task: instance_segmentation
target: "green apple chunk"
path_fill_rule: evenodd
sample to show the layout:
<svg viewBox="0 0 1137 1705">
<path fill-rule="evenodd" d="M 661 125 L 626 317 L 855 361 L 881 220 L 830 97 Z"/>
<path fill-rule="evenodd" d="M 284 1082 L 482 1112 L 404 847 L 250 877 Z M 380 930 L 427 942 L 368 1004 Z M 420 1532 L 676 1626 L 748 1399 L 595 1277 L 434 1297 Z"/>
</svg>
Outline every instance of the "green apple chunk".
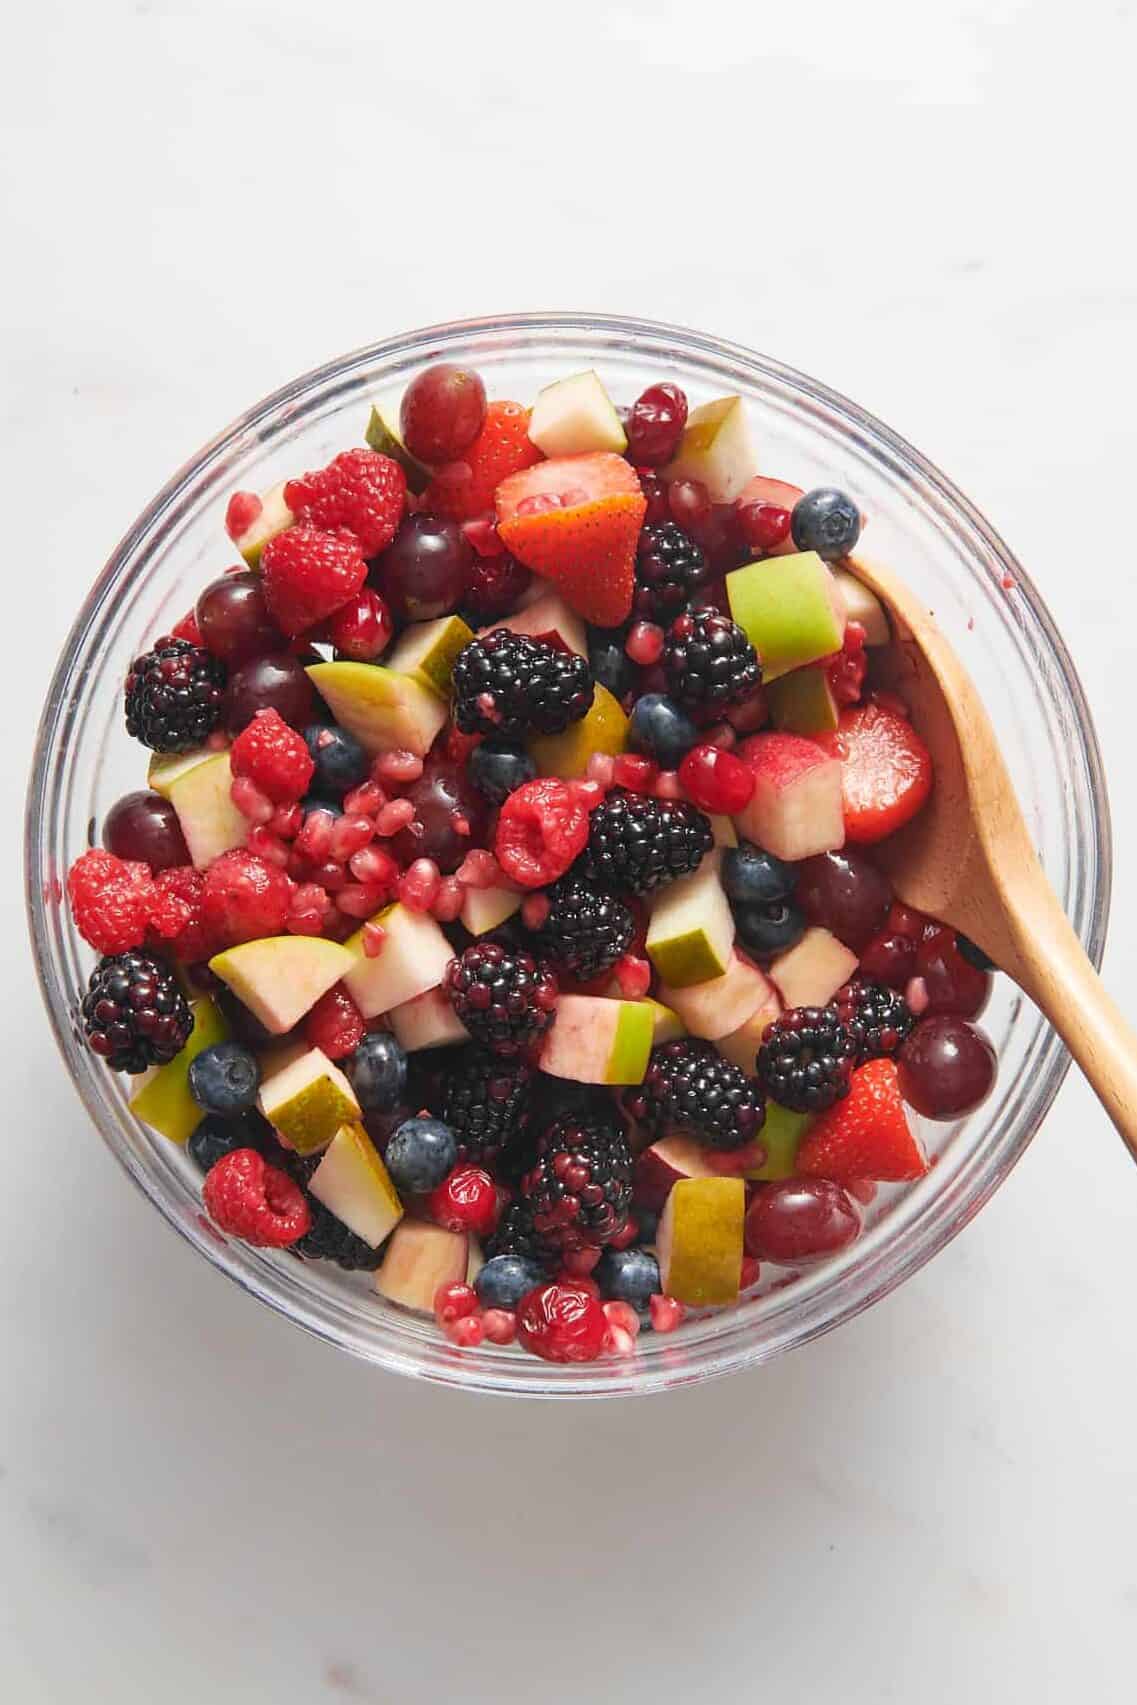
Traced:
<svg viewBox="0 0 1137 1705">
<path fill-rule="evenodd" d="M 546 1040 L 539 1064 L 548 1075 L 583 1083 L 626 1085 L 642 1083 L 653 1043 L 654 1017 L 647 1003 L 596 996 L 562 995 L 557 1007 L 556 1020 Z"/>
<path fill-rule="evenodd" d="M 153 1068 L 131 1097 L 130 1108 L 137 1117 L 174 1143 L 185 1144 L 203 1116 L 202 1109 L 190 1094 L 188 1083 L 189 1067 L 201 1051 L 229 1038 L 229 1029 L 221 1013 L 207 996 L 191 1001 L 194 1025 L 187 1043 L 176 1057 L 164 1066 Z"/>
<path fill-rule="evenodd" d="M 589 370 L 552 383 L 538 392 L 531 414 L 527 437 L 549 458 L 604 451 L 622 454 L 627 447 L 627 437 L 615 408 L 596 372 Z"/>
<path fill-rule="evenodd" d="M 652 1021 L 652 1046 L 659 1046 L 667 1042 L 680 1039 L 687 1033 L 684 1023 L 677 1011 L 662 1002 L 651 997 L 644 997 L 642 1004 L 649 1009 Z"/>
<path fill-rule="evenodd" d="M 769 974 L 787 1008 L 807 1006 L 824 1007 L 855 971 L 858 963 L 857 956 L 826 929 L 818 927 L 808 929 L 795 946 L 771 962 Z"/>
<path fill-rule="evenodd" d="M 808 736 L 834 731 L 838 725 L 838 708 L 826 666 L 818 664 L 796 669 L 770 683 L 766 697 L 773 728 Z"/>
<path fill-rule="evenodd" d="M 232 774 L 228 752 L 220 752 L 192 765 L 169 782 L 165 795 L 174 808 L 193 864 L 202 870 L 223 852 L 244 845 L 249 825 L 231 800 Z"/>
<path fill-rule="evenodd" d="M 646 951 L 658 975 L 673 991 L 724 976 L 730 964 L 735 931 L 732 912 L 719 878 L 720 853 L 712 851 L 695 871 L 665 886 L 654 902 L 646 938 Z"/>
<path fill-rule="evenodd" d="M 374 1282 L 376 1291 L 391 1301 L 424 1314 L 432 1314 L 435 1295 L 440 1285 L 465 1281 L 468 1270 L 469 1253 L 467 1236 L 423 1221 L 403 1219 L 395 1228 Z"/>
<path fill-rule="evenodd" d="M 518 911 L 522 902 L 522 895 L 505 887 L 492 886 L 482 889 L 466 888 L 459 920 L 472 935 L 479 936 L 497 927 Z"/>
<path fill-rule="evenodd" d="M 676 456 L 661 472 L 666 480 L 695 479 L 704 483 L 712 502 L 731 503 L 757 472 L 757 460 L 742 398 L 735 395 L 708 402 L 690 413 Z"/>
<path fill-rule="evenodd" d="M 873 592 L 858 579 L 854 573 L 842 568 L 833 568 L 834 582 L 845 609 L 847 621 L 857 621 L 864 629 L 866 645 L 872 647 L 888 645 L 891 641 L 890 625 L 884 608 Z M 850 558 L 854 565 L 857 558 Z"/>
<path fill-rule="evenodd" d="M 306 672 L 338 723 L 356 737 L 372 757 L 391 749 L 405 750 L 424 758 L 447 719 L 447 704 L 437 693 L 412 678 L 376 664 L 342 661 L 309 665 Z"/>
<path fill-rule="evenodd" d="M 838 652 L 842 646 L 846 616 L 844 606 L 829 568 L 814 551 L 753 562 L 726 575 L 726 586 L 731 615 L 755 647 L 762 665 L 763 679 L 767 683 L 788 672 Z"/>
<path fill-rule="evenodd" d="M 241 555 L 250 567 L 256 567 L 259 563 L 264 546 L 273 538 L 293 524 L 294 516 L 285 500 L 284 493 L 286 482 L 282 482 L 264 494 L 261 510 L 245 532 L 233 541 Z"/>
<path fill-rule="evenodd" d="M 429 622 L 413 624 L 405 629 L 393 649 L 386 655 L 384 666 L 394 672 L 408 676 L 429 690 L 445 698 L 450 694 L 453 665 L 460 651 L 475 638 L 473 631 L 458 615 L 448 615 Z"/>
<path fill-rule="evenodd" d="M 514 613 L 501 618 L 479 631 L 479 638 L 500 628 L 505 628 L 512 632 L 535 638 L 556 637 L 568 650 L 587 658 L 588 646 L 585 624 L 558 594 L 545 592 Z M 533 587 L 540 588 L 542 583 L 535 579 Z"/>
<path fill-rule="evenodd" d="M 773 1182 L 792 1176 L 795 1170 L 798 1149 L 805 1134 L 813 1122 L 816 1115 L 790 1110 L 769 1099 L 766 1104 L 766 1118 L 758 1139 L 767 1156 L 762 1165 L 746 1172 L 745 1177 L 752 1181 Z"/>
<path fill-rule="evenodd" d="M 373 1249 L 379 1248 L 403 1216 L 402 1204 L 382 1159 L 364 1128 L 359 1123 L 346 1123 L 336 1131 L 310 1179 L 308 1187 L 312 1195 L 338 1219 Z"/>
<path fill-rule="evenodd" d="M 470 1039 L 469 1033 L 455 1013 L 452 1004 L 443 989 L 436 987 L 392 1009 L 388 1016 L 395 1037 L 407 1053 L 463 1043 Z"/>
<path fill-rule="evenodd" d="M 749 1075 L 754 1075 L 757 1053 L 768 1025 L 781 1016 L 784 1009 L 776 989 L 769 983 L 769 995 L 738 1028 L 717 1039 L 716 1044 L 721 1054 Z"/>
<path fill-rule="evenodd" d="M 774 992 L 762 971 L 733 951 L 723 975 L 695 984 L 679 987 L 660 984 L 660 998 L 676 1012 L 690 1034 L 708 1040 L 717 1041 L 738 1029 L 761 1006 L 769 1001 Z"/>
<path fill-rule="evenodd" d="M 326 1146 L 341 1126 L 361 1118 L 361 1107 L 345 1074 L 320 1049 L 300 1044 L 294 1049 L 286 1049 L 275 1064 L 266 1061 L 267 1073 L 257 1099 L 261 1112 L 299 1154 L 308 1155 Z"/>
<path fill-rule="evenodd" d="M 345 943 L 351 963 L 343 978 L 347 990 L 366 1019 L 385 1013 L 440 985 L 454 951 L 434 918 L 396 903 L 380 911 L 371 921 L 385 932 L 378 954 L 372 957 L 365 950 L 364 928 L 357 932 Z"/>
<path fill-rule="evenodd" d="M 383 409 L 373 404 L 364 436 L 367 444 L 372 449 L 391 458 L 403 468 L 408 488 L 417 495 L 424 491 L 431 478 L 431 470 L 408 451 L 392 419 Z"/>
<path fill-rule="evenodd" d="M 352 970 L 356 957 L 344 946 L 317 936 L 285 935 L 251 941 L 223 951 L 208 962 L 211 969 L 273 1035 L 285 1035 L 327 990 Z"/>
<path fill-rule="evenodd" d="M 566 780 L 584 776 L 592 753 L 617 755 L 626 751 L 629 720 L 616 698 L 602 684 L 596 684 L 592 706 L 585 715 L 559 734 L 530 737 L 528 750 L 542 776 L 555 776 Z"/>
<path fill-rule="evenodd" d="M 179 754 L 151 753 L 147 774 L 147 787 L 168 800 L 172 784 L 181 776 L 208 760 L 219 755 L 206 746 L 193 751 Z"/>
<path fill-rule="evenodd" d="M 657 1247 L 664 1293 L 695 1307 L 725 1305 L 737 1299 L 741 1276 L 746 1185 L 741 1176 L 678 1179 L 668 1196 L 658 1228 Z"/>
</svg>

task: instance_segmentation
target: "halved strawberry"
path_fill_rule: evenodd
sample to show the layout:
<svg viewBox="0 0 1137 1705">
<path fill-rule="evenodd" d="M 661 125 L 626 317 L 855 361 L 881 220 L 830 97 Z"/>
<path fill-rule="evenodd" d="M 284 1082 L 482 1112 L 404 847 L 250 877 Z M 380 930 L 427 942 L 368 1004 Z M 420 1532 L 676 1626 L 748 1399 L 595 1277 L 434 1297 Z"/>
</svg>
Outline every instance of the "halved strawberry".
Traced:
<svg viewBox="0 0 1137 1705">
<path fill-rule="evenodd" d="M 512 554 L 534 572 L 556 584 L 568 603 L 591 624 L 612 628 L 623 622 L 630 612 L 634 583 L 635 550 L 647 503 L 636 475 L 625 459 L 608 451 L 550 459 L 503 481 L 495 495 L 499 534 Z"/>
<path fill-rule="evenodd" d="M 852 1180 L 907 1181 L 923 1177 L 929 1168 L 921 1143 L 911 1127 L 899 1090 L 896 1063 L 888 1057 L 870 1061 L 854 1072 L 848 1096 L 820 1115 L 803 1139 L 796 1157 L 796 1172 L 844 1183 Z"/>
<path fill-rule="evenodd" d="M 541 451 L 528 438 L 529 411 L 519 403 L 499 400 L 489 403 L 481 431 L 460 459 L 439 467 L 419 500 L 418 507 L 428 513 L 462 521 L 472 520 L 492 510 L 495 490 L 510 475 L 530 467 L 541 460 Z"/>
<path fill-rule="evenodd" d="M 880 841 L 910 820 L 925 802 L 931 791 L 933 779 L 932 761 L 927 748 L 908 720 L 881 704 L 870 703 L 841 711 L 837 731 L 816 736 L 819 745 L 843 761 L 842 791 L 846 840 L 860 845 Z"/>
</svg>

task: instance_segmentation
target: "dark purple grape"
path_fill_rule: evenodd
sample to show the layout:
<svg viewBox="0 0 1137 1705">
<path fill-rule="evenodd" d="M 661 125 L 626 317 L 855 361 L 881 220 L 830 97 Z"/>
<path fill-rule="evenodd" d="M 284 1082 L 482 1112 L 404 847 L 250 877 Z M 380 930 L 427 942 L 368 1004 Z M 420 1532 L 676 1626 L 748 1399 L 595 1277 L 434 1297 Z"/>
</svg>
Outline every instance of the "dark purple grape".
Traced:
<svg viewBox="0 0 1137 1705">
<path fill-rule="evenodd" d="M 998 1059 L 988 1037 L 961 1017 L 946 1014 L 922 1019 L 903 1045 L 897 1058 L 900 1093 L 918 1112 L 932 1119 L 953 1119 L 974 1110 L 986 1098 L 994 1084 Z"/>
<path fill-rule="evenodd" d="M 316 720 L 314 692 L 301 660 L 287 652 L 256 658 L 241 666 L 230 676 L 223 701 L 223 724 L 230 737 L 236 737 L 261 709 L 275 709 L 285 722 L 298 730 Z"/>
<path fill-rule="evenodd" d="M 406 518 L 391 544 L 373 564 L 371 580 L 400 621 L 425 621 L 452 612 L 463 602 L 474 570 L 474 551 L 456 521 L 417 513 Z"/>
<path fill-rule="evenodd" d="M 845 1248 L 858 1237 L 862 1220 L 848 1193 L 838 1183 L 825 1179 L 792 1178 L 761 1187 L 747 1213 L 745 1224 L 745 1248 L 752 1257 L 786 1266 L 804 1265 Z"/>
<path fill-rule="evenodd" d="M 232 667 L 259 656 L 282 650 L 286 642 L 270 615 L 265 597 L 262 577 L 249 569 L 237 573 L 222 575 L 207 586 L 198 597 L 195 614 L 204 647 Z"/>
<path fill-rule="evenodd" d="M 488 802 L 473 785 L 465 769 L 445 760 L 438 760 L 427 765 L 421 777 L 405 790 L 405 795 L 415 807 L 415 822 L 395 836 L 391 844 L 394 855 L 405 865 L 417 858 L 432 858 L 444 875 L 455 871 L 472 848 L 485 845 L 490 813 Z M 462 833 L 456 823 L 468 825 L 468 833 Z"/>
<path fill-rule="evenodd" d="M 892 889 L 887 879 L 862 853 L 847 848 L 816 855 L 803 861 L 799 868 L 797 900 L 811 923 L 828 929 L 853 951 L 859 953 L 882 927 L 892 901 Z"/>
<path fill-rule="evenodd" d="M 448 363 L 439 363 L 425 369 L 408 385 L 401 402 L 400 427 L 405 445 L 412 455 L 429 464 L 438 464 L 455 460 L 471 444 L 481 430 L 486 416 L 486 391 L 481 377 L 474 370 Z"/>
<path fill-rule="evenodd" d="M 154 872 L 191 863 L 176 811 L 165 798 L 149 791 L 136 791 L 123 796 L 110 809 L 103 824 L 102 837 L 104 848 L 121 859 L 146 863 Z"/>
</svg>

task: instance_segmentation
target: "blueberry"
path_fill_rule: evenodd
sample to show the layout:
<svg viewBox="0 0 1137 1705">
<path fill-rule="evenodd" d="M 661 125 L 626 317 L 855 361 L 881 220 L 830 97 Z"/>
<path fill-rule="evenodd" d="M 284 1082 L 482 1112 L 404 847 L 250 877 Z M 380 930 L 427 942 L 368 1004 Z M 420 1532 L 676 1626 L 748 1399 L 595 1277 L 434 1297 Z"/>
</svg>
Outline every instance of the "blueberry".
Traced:
<svg viewBox="0 0 1137 1705">
<path fill-rule="evenodd" d="M 609 1299 L 628 1303 L 639 1310 L 647 1309 L 652 1295 L 661 1293 L 662 1287 L 658 1259 L 646 1249 L 633 1247 L 623 1250 L 607 1250 L 594 1270 L 594 1275 L 603 1295 Z"/>
<path fill-rule="evenodd" d="M 633 689 L 635 682 L 635 669 L 625 649 L 625 636 L 619 629 L 592 629 L 589 633 L 589 658 L 595 680 L 621 701 Z"/>
<path fill-rule="evenodd" d="M 187 1151 L 190 1158 L 202 1173 L 206 1173 L 224 1156 L 238 1149 L 248 1147 L 270 1156 L 276 1147 L 270 1126 L 257 1112 L 248 1112 L 227 1119 L 210 1113 L 201 1120 L 188 1140 Z"/>
<path fill-rule="evenodd" d="M 516 1308 L 524 1296 L 545 1282 L 545 1275 L 538 1264 L 522 1256 L 504 1254 L 493 1257 L 482 1266 L 474 1282 L 474 1287 L 482 1307 L 512 1310 Z"/>
<path fill-rule="evenodd" d="M 364 1036 L 356 1049 L 342 1064 L 363 1110 L 376 1113 L 389 1112 L 397 1106 L 405 1088 L 408 1067 L 406 1053 L 395 1037 L 385 1032 L 370 1032 Z"/>
<path fill-rule="evenodd" d="M 734 916 L 739 939 L 744 947 L 757 957 L 766 957 L 786 951 L 797 943 L 805 932 L 806 920 L 801 910 L 789 900 L 783 899 L 764 905 L 735 905 Z"/>
<path fill-rule="evenodd" d="M 837 489 L 821 487 L 808 492 L 796 503 L 791 516 L 791 529 L 794 542 L 800 551 L 814 551 L 825 560 L 831 561 L 846 555 L 855 547 L 861 530 L 861 518 L 859 510 L 852 498 Z"/>
<path fill-rule="evenodd" d="M 664 694 L 644 694 L 637 702 L 632 712 L 628 733 L 631 750 L 652 757 L 663 769 L 676 770 L 682 759 L 699 738 L 693 720 Z"/>
<path fill-rule="evenodd" d="M 388 1171 L 398 1191 L 416 1194 L 428 1193 L 439 1185 L 454 1166 L 457 1156 L 457 1143 L 453 1131 L 441 1121 L 429 1116 L 409 1118 L 399 1126 L 391 1137 L 384 1157 Z"/>
<path fill-rule="evenodd" d="M 188 1072 L 188 1087 L 193 1098 L 205 1112 L 226 1116 L 246 1111 L 254 1104 L 260 1084 L 261 1075 L 256 1056 L 239 1042 L 227 1041 L 206 1048 L 193 1059 Z"/>
<path fill-rule="evenodd" d="M 339 801 L 350 791 L 367 779 L 370 767 L 368 755 L 359 741 L 347 731 L 335 725 L 312 724 L 304 729 L 304 738 L 315 764 L 311 786 L 313 793 L 322 798 Z"/>
<path fill-rule="evenodd" d="M 721 878 L 725 892 L 732 902 L 748 906 L 767 906 L 788 896 L 794 889 L 796 877 L 793 867 L 747 841 L 743 841 L 737 847 L 728 849 L 723 858 Z"/>
<path fill-rule="evenodd" d="M 482 742 L 470 755 L 468 762 L 469 777 L 473 784 L 484 797 L 496 805 L 502 803 L 509 794 L 537 775 L 537 767 L 533 759 L 521 748 L 507 742 L 490 739 Z"/>
</svg>

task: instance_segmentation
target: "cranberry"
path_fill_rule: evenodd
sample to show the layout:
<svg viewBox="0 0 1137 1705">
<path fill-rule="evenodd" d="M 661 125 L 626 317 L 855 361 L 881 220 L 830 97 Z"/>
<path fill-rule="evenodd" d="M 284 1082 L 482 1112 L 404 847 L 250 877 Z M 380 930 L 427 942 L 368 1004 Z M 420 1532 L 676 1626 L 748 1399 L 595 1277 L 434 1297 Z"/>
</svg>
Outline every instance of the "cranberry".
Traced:
<svg viewBox="0 0 1137 1705">
<path fill-rule="evenodd" d="M 961 1017 L 946 1014 L 922 1019 L 905 1042 L 897 1058 L 899 1086 L 902 1096 L 919 1112 L 932 1119 L 953 1119 L 971 1111 L 987 1097 L 994 1083 L 997 1066 L 995 1051 L 987 1037 Z"/>
<path fill-rule="evenodd" d="M 679 782 L 690 800 L 701 809 L 712 813 L 732 816 L 744 809 L 755 791 L 755 777 L 751 768 L 730 753 L 714 745 L 704 744 L 693 747 L 683 759 L 678 772 Z"/>
<path fill-rule="evenodd" d="M 428 1197 L 427 1206 L 432 1218 L 447 1229 L 458 1232 L 470 1232 L 479 1237 L 489 1236 L 496 1226 L 498 1215 L 497 1192 L 492 1178 L 484 1169 L 471 1165 L 462 1165 L 455 1168 Z"/>
<path fill-rule="evenodd" d="M 737 510 L 737 517 L 739 530 L 747 544 L 755 549 L 770 553 L 790 536 L 791 512 L 777 505 L 759 500 L 740 505 Z"/>
<path fill-rule="evenodd" d="M 553 1283 L 534 1290 L 523 1299 L 517 1312 L 517 1335 L 524 1348 L 547 1361 L 565 1363 L 585 1362 L 597 1359 L 604 1349 L 609 1324 L 600 1303 L 582 1285 Z"/>
<path fill-rule="evenodd" d="M 625 423 L 628 442 L 627 457 L 635 466 L 658 466 L 672 460 L 677 451 L 687 419 L 688 405 L 684 392 L 676 385 L 665 383 L 649 387 L 639 397 L 628 414 Z"/>
</svg>

